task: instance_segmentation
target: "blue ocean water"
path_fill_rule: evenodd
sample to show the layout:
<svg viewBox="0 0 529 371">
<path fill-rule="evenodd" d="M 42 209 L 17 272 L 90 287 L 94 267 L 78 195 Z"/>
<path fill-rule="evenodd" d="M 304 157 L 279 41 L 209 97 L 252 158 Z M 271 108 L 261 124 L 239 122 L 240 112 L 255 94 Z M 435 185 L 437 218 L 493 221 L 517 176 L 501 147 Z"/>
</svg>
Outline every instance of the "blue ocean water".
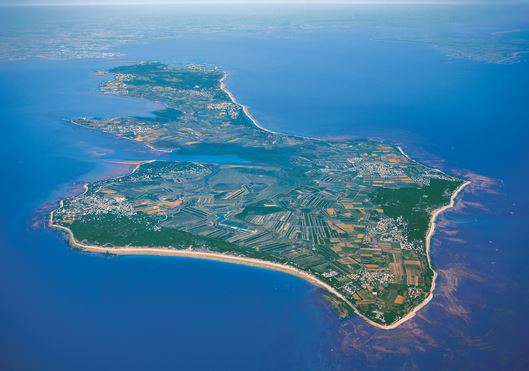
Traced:
<svg viewBox="0 0 529 371">
<path fill-rule="evenodd" d="M 263 370 L 399 368 L 408 369 L 524 369 L 529 360 L 523 343 L 528 329 L 524 314 L 529 310 L 528 195 L 529 168 L 527 88 L 529 81 L 529 63 L 525 58 L 516 64 L 493 64 L 447 57 L 443 51 L 426 44 L 392 40 L 375 40 L 367 35 L 337 29 L 290 32 L 191 35 L 116 48 L 124 57 L 107 59 L 0 61 L 0 123 L 2 127 L 2 204 L 0 212 L 0 368 L 8 370 L 178 369 Z M 218 65 L 229 72 L 228 86 L 265 127 L 290 133 L 324 137 L 368 137 L 402 145 L 412 157 L 473 180 L 473 185 L 464 191 L 455 209 L 442 218 L 431 249 L 435 268 L 440 274 L 434 300 L 412 320 L 393 331 L 376 330 L 356 317 L 340 321 L 321 297 L 319 290 L 296 278 L 281 273 L 223 263 L 164 257 L 110 257 L 83 253 L 69 248 L 63 236 L 44 227 L 47 212 L 59 198 L 79 190 L 80 183 L 128 172 L 129 168 L 114 161 L 163 157 L 137 144 L 68 124 L 66 118 L 81 115 L 145 114 L 157 107 L 146 101 L 110 96 L 97 92 L 98 77 L 92 71 L 138 60 L 158 60 L 170 63 L 205 63 Z M 239 161 L 231 157 L 215 161 Z"/>
</svg>

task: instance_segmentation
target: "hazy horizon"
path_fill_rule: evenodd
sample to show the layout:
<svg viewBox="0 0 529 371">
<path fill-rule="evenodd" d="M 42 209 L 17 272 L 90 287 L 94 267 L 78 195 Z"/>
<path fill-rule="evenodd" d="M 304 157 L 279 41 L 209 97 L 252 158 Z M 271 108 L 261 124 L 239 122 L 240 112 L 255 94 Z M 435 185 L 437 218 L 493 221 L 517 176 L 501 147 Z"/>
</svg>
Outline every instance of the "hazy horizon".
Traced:
<svg viewBox="0 0 529 371">
<path fill-rule="evenodd" d="M 494 0 L 150 0 L 74 0 L 70 1 L 44 0 L 0 0 L 0 6 L 71 6 L 94 5 L 163 5 L 180 4 L 184 5 L 217 4 L 239 4 L 243 5 L 260 4 L 275 4 L 273 5 L 287 4 L 291 5 L 296 4 L 305 5 L 312 4 L 323 5 L 327 4 L 362 5 L 390 5 L 394 4 L 419 5 L 432 5 L 439 4 L 456 5 L 460 4 L 464 5 L 477 4 L 527 4 L 529 0 L 506 0 L 502 1 Z"/>
</svg>

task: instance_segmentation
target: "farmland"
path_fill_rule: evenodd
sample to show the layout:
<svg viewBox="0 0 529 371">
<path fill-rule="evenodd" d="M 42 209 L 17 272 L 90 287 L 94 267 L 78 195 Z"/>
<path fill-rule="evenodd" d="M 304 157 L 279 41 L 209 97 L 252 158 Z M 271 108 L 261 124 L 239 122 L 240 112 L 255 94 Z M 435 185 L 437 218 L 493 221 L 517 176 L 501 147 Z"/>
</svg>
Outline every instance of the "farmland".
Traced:
<svg viewBox="0 0 529 371">
<path fill-rule="evenodd" d="M 71 230 L 76 240 L 86 244 L 114 248 L 135 246 L 213 252 L 274 262 L 305 272 L 335 289 L 342 298 L 333 298 L 350 312 L 355 309 L 364 317 L 382 326 L 391 325 L 408 314 L 430 295 L 434 273 L 428 257 L 427 236 L 432 215 L 437 210 L 449 204 L 454 193 L 463 185 L 463 181 L 410 159 L 394 146 L 371 141 L 328 141 L 287 135 L 262 129 L 223 87 L 224 73 L 215 67 L 193 65 L 173 66 L 147 62 L 111 69 L 112 79 L 100 85 L 103 93 L 142 98 L 163 104 L 165 108 L 147 117 L 130 116 L 109 118 L 85 117 L 73 118 L 73 123 L 117 136 L 141 142 L 155 149 L 193 156 L 228 155 L 241 159 L 239 163 L 190 162 L 186 161 L 153 161 L 141 164 L 130 175 L 89 184 L 85 193 L 66 199 L 53 214 L 53 223 Z"/>
</svg>

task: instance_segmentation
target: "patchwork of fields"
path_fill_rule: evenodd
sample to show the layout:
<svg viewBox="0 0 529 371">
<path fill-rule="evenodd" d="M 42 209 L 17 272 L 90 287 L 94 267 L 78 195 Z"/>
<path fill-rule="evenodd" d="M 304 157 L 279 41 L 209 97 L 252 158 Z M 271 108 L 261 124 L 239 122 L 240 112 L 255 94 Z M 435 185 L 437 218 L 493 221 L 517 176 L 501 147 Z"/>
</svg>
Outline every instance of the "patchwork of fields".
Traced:
<svg viewBox="0 0 529 371">
<path fill-rule="evenodd" d="M 222 253 L 284 264 L 307 273 L 334 288 L 345 300 L 334 298 L 340 310 L 349 312 L 354 307 L 362 315 L 380 325 L 390 325 L 405 316 L 429 296 L 434 275 L 428 259 L 427 236 L 433 212 L 450 203 L 451 197 L 464 182 L 411 160 L 395 147 L 371 141 L 351 141 L 333 142 L 274 133 L 257 127 L 242 106 L 234 101 L 221 84 L 224 73 L 216 68 L 204 66 L 168 66 L 157 63 L 142 63 L 110 70 L 114 78 L 102 84 L 101 90 L 106 93 L 145 98 L 167 106 L 149 117 L 75 118 L 73 123 L 145 143 L 152 148 L 189 155 L 231 155 L 243 160 L 238 164 L 167 161 L 154 161 L 141 164 L 131 175 L 90 184 L 86 193 L 65 200 L 53 214 L 54 223 L 71 230 L 76 240 L 91 245 L 113 247 L 161 247 Z"/>
</svg>

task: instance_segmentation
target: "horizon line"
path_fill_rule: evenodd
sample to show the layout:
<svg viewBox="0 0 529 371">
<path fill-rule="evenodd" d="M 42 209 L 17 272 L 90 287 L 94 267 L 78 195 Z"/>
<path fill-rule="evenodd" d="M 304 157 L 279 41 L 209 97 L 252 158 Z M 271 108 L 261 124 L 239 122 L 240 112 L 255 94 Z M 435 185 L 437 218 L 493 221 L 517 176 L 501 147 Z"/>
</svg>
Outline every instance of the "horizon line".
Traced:
<svg viewBox="0 0 529 371">
<path fill-rule="evenodd" d="M 490 1 L 468 0 L 428 0 L 424 1 L 418 0 L 399 0 L 395 1 L 387 0 L 312 0 L 243 0 L 221 0 L 217 1 L 213 0 L 178 0 L 176 1 L 166 0 L 152 2 L 146 1 L 140 1 L 122 2 L 118 1 L 102 2 L 60 2 L 44 3 L 40 2 L 26 3 L 10 3 L 0 4 L 0 7 L 72 7 L 95 6 L 135 6 L 158 5 L 516 5 L 529 4 L 529 1 L 517 0 L 494 0 Z"/>
</svg>

